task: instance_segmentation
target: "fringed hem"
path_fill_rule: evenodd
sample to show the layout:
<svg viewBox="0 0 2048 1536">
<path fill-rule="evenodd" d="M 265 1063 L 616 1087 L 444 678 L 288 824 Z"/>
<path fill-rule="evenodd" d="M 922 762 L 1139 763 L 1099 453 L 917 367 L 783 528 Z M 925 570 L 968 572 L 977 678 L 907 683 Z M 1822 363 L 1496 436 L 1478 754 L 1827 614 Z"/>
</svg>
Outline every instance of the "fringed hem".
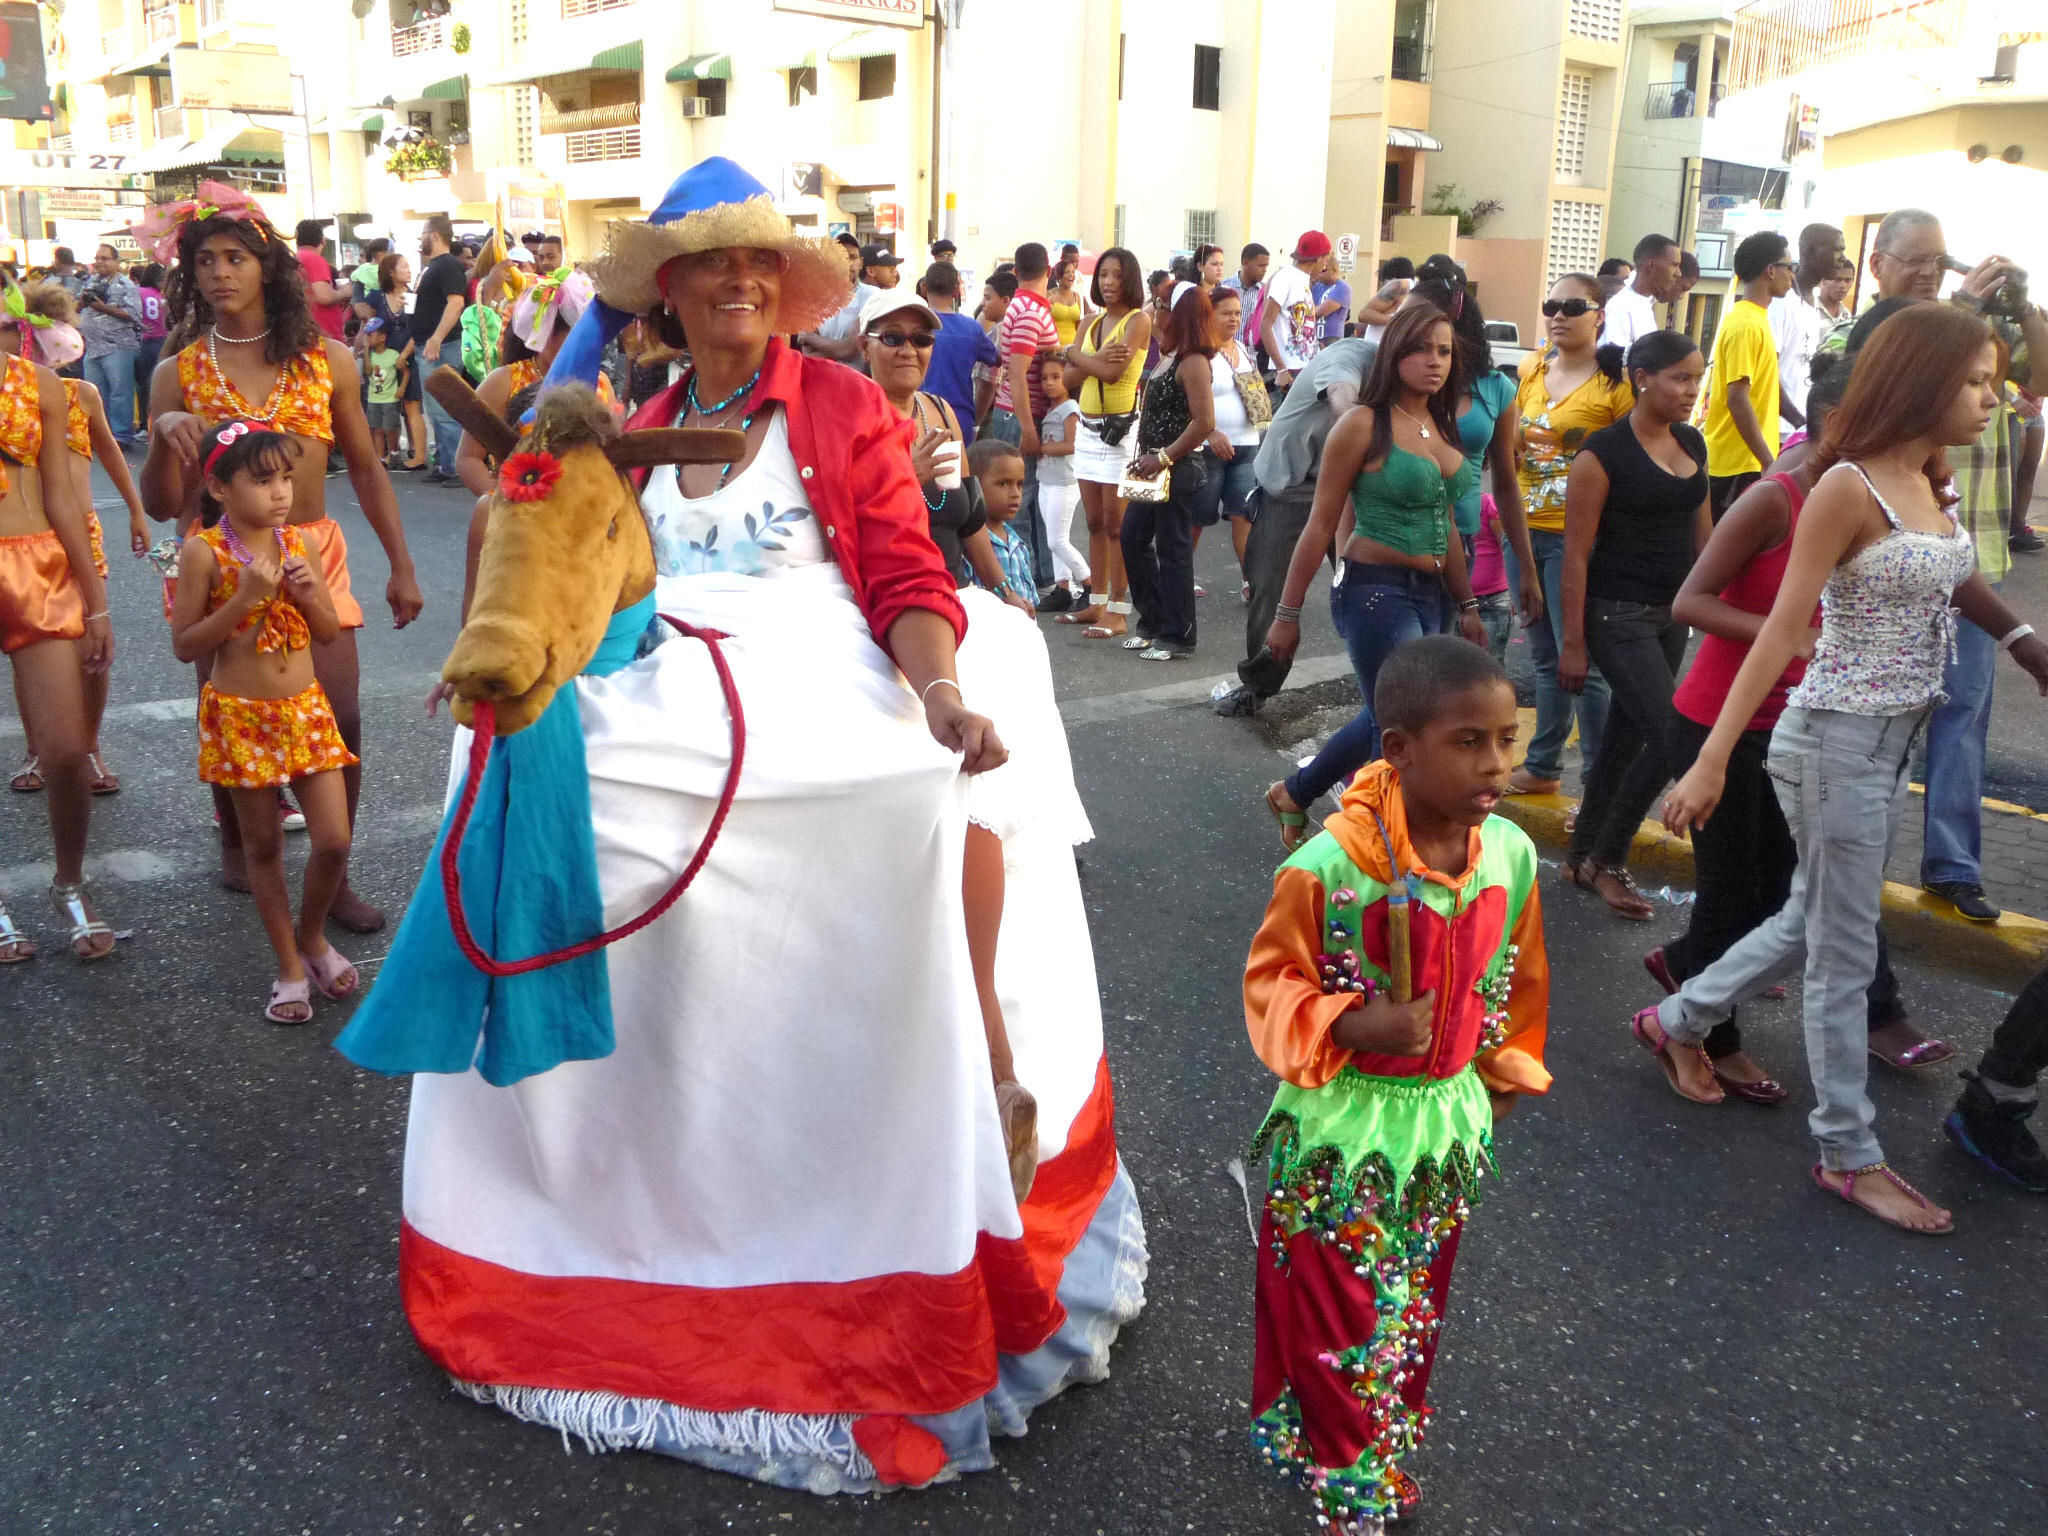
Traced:
<svg viewBox="0 0 2048 1536">
<path fill-rule="evenodd" d="M 1439 1189 L 1476 1202 L 1481 1175 L 1494 1165 L 1490 1101 L 1476 1073 L 1469 1067 L 1450 1079 L 1391 1079 L 1366 1076 L 1348 1068 L 1323 1088 L 1305 1091 L 1284 1084 L 1251 1146 L 1252 1160 L 1271 1155 L 1273 1184 L 1293 1182 L 1306 1176 L 1327 1177 L 1333 1186 L 1347 1189 L 1367 1187 L 1396 1205 Z"/>
</svg>

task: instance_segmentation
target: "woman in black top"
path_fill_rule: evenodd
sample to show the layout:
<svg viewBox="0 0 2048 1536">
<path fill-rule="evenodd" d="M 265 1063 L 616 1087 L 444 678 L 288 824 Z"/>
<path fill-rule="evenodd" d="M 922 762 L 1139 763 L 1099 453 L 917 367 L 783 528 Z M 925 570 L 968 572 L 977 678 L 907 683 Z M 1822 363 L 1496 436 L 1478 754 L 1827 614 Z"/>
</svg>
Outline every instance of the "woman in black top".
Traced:
<svg viewBox="0 0 2048 1536">
<path fill-rule="evenodd" d="M 1564 635 L 1558 667 L 1559 687 L 1575 694 L 1584 684 L 1590 659 L 1611 686 L 1612 704 L 1599 751 L 1583 783 L 1581 804 L 1564 867 L 1568 880 L 1598 892 L 1621 917 L 1646 921 L 1654 913 L 1625 870 L 1632 837 L 1669 776 L 1665 745 L 1677 677 L 1689 632 L 1672 617 L 1671 605 L 1712 528 L 1704 439 L 1688 422 L 1705 366 L 1695 344 L 1681 332 L 1657 331 L 1636 339 L 1625 364 L 1638 398 L 1629 415 L 1585 439 L 1568 480 L 1560 596 Z"/>
<path fill-rule="evenodd" d="M 1169 468 L 1171 493 L 1165 502 L 1132 500 L 1126 510 L 1119 537 L 1132 601 L 1136 609 L 1136 634 L 1122 643 L 1124 649 L 1139 651 L 1143 660 L 1181 660 L 1195 649 L 1196 629 L 1193 534 L 1195 516 L 1205 513 L 1210 522 L 1223 485 L 1220 463 L 1205 448 L 1215 426 L 1210 360 L 1216 352 L 1210 301 L 1197 284 L 1187 281 L 1177 286 L 1164 325 L 1162 363 L 1145 388 L 1138 428 L 1138 452 L 1129 473 L 1148 479 Z"/>
</svg>

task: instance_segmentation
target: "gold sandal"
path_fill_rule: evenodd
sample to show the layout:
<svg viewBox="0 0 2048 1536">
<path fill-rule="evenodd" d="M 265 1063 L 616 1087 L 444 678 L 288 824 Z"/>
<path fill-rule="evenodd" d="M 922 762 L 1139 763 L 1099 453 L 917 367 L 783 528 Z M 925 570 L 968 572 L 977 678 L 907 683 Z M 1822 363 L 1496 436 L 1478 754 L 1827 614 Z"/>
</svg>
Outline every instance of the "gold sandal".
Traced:
<svg viewBox="0 0 2048 1536">
<path fill-rule="evenodd" d="M 68 942 L 77 958 L 84 964 L 104 959 L 113 954 L 115 948 L 114 933 L 110 926 L 91 912 L 86 884 L 82 881 L 70 884 L 53 882 L 50 888 L 51 903 L 58 915 L 70 925 Z M 85 950 L 79 947 L 104 936 L 108 941 L 104 949 Z"/>
</svg>

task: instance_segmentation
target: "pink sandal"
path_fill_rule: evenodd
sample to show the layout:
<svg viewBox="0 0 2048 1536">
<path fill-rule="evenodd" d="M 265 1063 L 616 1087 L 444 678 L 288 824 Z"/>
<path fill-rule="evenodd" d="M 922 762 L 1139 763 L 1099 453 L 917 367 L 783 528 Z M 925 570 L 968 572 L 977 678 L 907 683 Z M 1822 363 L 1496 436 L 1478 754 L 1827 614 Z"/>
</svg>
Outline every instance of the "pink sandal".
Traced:
<svg viewBox="0 0 2048 1536">
<path fill-rule="evenodd" d="M 1936 1209 L 1931 1201 L 1892 1170 L 1887 1162 L 1882 1161 L 1857 1169 L 1836 1170 L 1844 1181 L 1839 1189 L 1827 1182 L 1825 1166 L 1817 1162 L 1812 1168 L 1811 1176 L 1816 1186 L 1824 1192 L 1836 1196 L 1889 1225 L 1915 1235 L 1938 1236 L 1953 1233 L 1952 1217 L 1946 1225 L 1932 1228 L 1910 1227 L 1883 1215 L 1869 1206 L 1854 1199 L 1853 1192 L 1857 1177 L 1872 1174 L 1882 1176 L 1926 1210 Z"/>
<path fill-rule="evenodd" d="M 331 1000 L 343 1000 L 354 995 L 359 985 L 359 976 L 354 966 L 331 944 L 323 955 L 316 957 L 299 950 L 301 963 L 322 995 Z"/>
<path fill-rule="evenodd" d="M 1692 1051 L 1711 1075 L 1712 1064 L 1702 1045 L 1674 1042 L 1662 1026 L 1655 1006 L 1638 1011 L 1631 1023 L 1631 1032 L 1641 1045 L 1656 1058 L 1673 1090 L 1689 1101 L 1706 1105 L 1716 1105 L 1724 1102 L 1725 1094 L 1718 1089 L 1710 1096 L 1688 1092 L 1680 1080 L 1672 1053 L 1678 1051 Z M 1655 1027 L 1657 1037 L 1654 1041 L 1649 1034 L 1649 1026 Z"/>
<path fill-rule="evenodd" d="M 307 1024 L 312 1018 L 309 981 L 303 978 L 296 981 L 277 980 L 273 982 L 264 1014 L 267 1020 L 275 1024 L 293 1026 Z"/>
</svg>

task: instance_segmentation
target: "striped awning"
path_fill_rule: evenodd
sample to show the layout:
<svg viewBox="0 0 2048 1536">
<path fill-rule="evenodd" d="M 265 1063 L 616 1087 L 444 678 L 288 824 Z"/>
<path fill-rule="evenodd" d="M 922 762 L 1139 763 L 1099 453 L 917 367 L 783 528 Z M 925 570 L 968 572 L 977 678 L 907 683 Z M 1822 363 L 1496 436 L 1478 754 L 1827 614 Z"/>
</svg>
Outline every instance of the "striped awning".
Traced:
<svg viewBox="0 0 2048 1536">
<path fill-rule="evenodd" d="M 588 67 L 594 70 L 640 73 L 643 68 L 643 42 L 636 40 L 600 51 L 593 56 Z"/>
<path fill-rule="evenodd" d="M 864 58 L 893 55 L 897 52 L 900 29 L 888 28 L 868 28 L 856 32 L 828 49 L 827 58 L 833 62 L 856 62 Z"/>
<path fill-rule="evenodd" d="M 1441 152 L 1445 147 L 1441 140 L 1421 131 L 1400 127 L 1388 127 L 1387 132 L 1387 144 L 1392 147 L 1402 147 L 1432 152 Z"/>
<path fill-rule="evenodd" d="M 384 125 L 383 115 L 380 111 L 358 110 L 335 114 L 313 125 L 309 131 L 313 133 L 356 132 L 381 133 Z"/>
<path fill-rule="evenodd" d="M 639 73 L 643 67 L 643 43 L 636 40 L 600 50 L 586 60 L 576 56 L 545 62 L 530 62 L 481 79 L 478 84 L 493 86 L 531 85 L 550 78 L 590 71 L 626 72 Z"/>
<path fill-rule="evenodd" d="M 226 128 L 195 138 L 181 136 L 159 141 L 130 163 L 133 171 L 155 173 L 232 163 L 282 164 L 283 136 L 279 130 L 244 126 Z"/>
<path fill-rule="evenodd" d="M 467 75 L 458 75 L 426 85 L 423 91 L 421 99 L 438 100 L 460 100 L 466 98 L 468 91 Z"/>
<path fill-rule="evenodd" d="M 730 80 L 732 68 L 731 54 L 724 52 L 693 55 L 674 65 L 663 76 L 668 83 L 683 83 L 689 81 L 711 79 Z"/>
</svg>

